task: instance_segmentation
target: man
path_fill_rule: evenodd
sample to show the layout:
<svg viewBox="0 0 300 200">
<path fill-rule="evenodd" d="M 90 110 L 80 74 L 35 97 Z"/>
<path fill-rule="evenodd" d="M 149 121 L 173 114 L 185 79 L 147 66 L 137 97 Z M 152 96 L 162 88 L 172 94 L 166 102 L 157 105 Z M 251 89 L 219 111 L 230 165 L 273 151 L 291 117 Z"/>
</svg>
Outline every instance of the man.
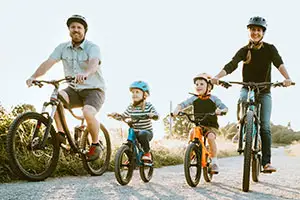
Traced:
<svg viewBox="0 0 300 200">
<path fill-rule="evenodd" d="M 99 156 L 101 150 L 100 150 L 98 134 L 100 126 L 95 116 L 100 109 L 104 102 L 105 96 L 104 89 L 105 91 L 105 86 L 100 67 L 101 62 L 100 55 L 100 50 L 98 46 L 85 39 L 86 33 L 88 29 L 88 25 L 85 18 L 79 15 L 72 15 L 67 21 L 71 41 L 58 45 L 48 59 L 42 63 L 31 77 L 26 82 L 29 88 L 32 84 L 32 81 L 46 73 L 53 65 L 61 60 L 63 63 L 65 76 L 70 76 L 75 77 L 75 83 L 70 83 L 67 88 L 59 92 L 59 93 L 65 100 L 71 108 L 82 107 L 83 115 L 87 123 L 88 129 L 92 137 L 92 144 L 87 155 L 87 160 L 90 161 L 96 160 Z M 55 113 L 55 120 L 58 132 L 58 137 L 60 142 L 66 144 L 66 139 L 65 134 L 60 120 L 59 119 L 58 113 Z"/>
</svg>

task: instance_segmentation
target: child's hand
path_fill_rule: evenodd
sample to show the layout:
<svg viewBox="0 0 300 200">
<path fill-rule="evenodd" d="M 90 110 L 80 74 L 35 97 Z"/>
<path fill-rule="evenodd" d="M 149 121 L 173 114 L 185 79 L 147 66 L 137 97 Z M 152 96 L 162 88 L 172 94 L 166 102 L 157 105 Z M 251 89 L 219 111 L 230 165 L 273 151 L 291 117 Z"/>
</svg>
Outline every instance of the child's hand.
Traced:
<svg viewBox="0 0 300 200">
<path fill-rule="evenodd" d="M 115 119 L 119 120 L 120 117 L 121 119 L 121 115 L 119 113 L 113 112 L 113 113 L 106 115 L 109 117 L 111 117 Z"/>
<path fill-rule="evenodd" d="M 175 110 L 174 110 L 172 114 L 174 118 L 175 117 L 176 117 L 181 110 L 181 106 L 179 105 L 178 105 Z"/>
<path fill-rule="evenodd" d="M 217 108 L 215 112 L 217 116 L 218 115 L 223 115 L 227 113 L 227 109 L 221 109 Z"/>
<path fill-rule="evenodd" d="M 153 113 L 149 113 L 148 116 L 151 120 L 154 116 L 154 114 Z"/>
<path fill-rule="evenodd" d="M 149 118 L 154 120 L 158 120 L 159 116 L 158 115 L 153 113 L 149 113 L 148 116 Z"/>
</svg>

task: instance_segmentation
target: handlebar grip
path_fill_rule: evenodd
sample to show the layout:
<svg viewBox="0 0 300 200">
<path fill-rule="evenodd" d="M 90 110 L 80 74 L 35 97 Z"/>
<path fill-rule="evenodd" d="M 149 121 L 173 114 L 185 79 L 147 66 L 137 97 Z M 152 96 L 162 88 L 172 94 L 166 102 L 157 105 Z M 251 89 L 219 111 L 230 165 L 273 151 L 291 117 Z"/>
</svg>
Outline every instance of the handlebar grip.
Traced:
<svg viewBox="0 0 300 200">
<path fill-rule="evenodd" d="M 220 114 L 221 116 L 226 115 L 226 112 L 221 112 Z"/>
<path fill-rule="evenodd" d="M 225 81 L 223 81 L 219 80 L 219 85 L 220 85 L 226 88 L 227 89 L 232 86 L 231 84 Z"/>
</svg>

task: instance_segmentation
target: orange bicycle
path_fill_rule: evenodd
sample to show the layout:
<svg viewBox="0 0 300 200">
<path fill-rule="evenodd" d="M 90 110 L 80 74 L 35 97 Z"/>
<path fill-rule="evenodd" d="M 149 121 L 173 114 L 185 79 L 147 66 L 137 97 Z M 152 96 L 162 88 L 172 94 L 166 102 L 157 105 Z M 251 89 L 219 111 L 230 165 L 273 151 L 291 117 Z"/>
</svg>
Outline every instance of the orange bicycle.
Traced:
<svg viewBox="0 0 300 200">
<path fill-rule="evenodd" d="M 196 187 L 200 181 L 201 175 L 201 169 L 203 169 L 203 175 L 206 182 L 211 182 L 213 177 L 213 173 L 211 173 L 211 160 L 209 147 L 206 142 L 205 131 L 206 127 L 201 125 L 201 123 L 207 116 L 212 115 L 217 115 L 214 113 L 197 113 L 197 116 L 203 116 L 202 118 L 198 118 L 194 119 L 190 118 L 195 114 L 190 114 L 183 112 L 179 112 L 177 116 L 186 116 L 190 122 L 194 123 L 196 125 L 193 129 L 193 134 L 190 135 L 190 141 L 185 153 L 184 160 L 184 171 L 186 180 L 188 184 L 192 187 Z M 170 116 L 173 116 L 172 112 Z"/>
</svg>

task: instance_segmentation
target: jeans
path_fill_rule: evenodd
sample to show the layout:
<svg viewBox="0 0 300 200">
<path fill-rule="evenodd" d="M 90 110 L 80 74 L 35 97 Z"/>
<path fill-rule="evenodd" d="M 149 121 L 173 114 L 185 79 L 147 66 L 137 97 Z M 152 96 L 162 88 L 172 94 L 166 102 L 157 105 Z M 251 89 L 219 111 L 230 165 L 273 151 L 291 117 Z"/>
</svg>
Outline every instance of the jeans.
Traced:
<svg viewBox="0 0 300 200">
<path fill-rule="evenodd" d="M 255 100 L 261 104 L 260 117 L 260 122 L 261 120 L 260 127 L 260 133 L 262 141 L 262 165 L 264 166 L 269 163 L 271 163 L 271 142 L 272 144 L 271 129 L 270 123 L 272 104 L 272 100 L 271 93 L 261 93 L 263 94 L 259 94 L 258 99 Z M 247 99 L 248 89 L 244 88 L 242 88 L 240 94 L 240 102 L 245 102 Z"/>
<path fill-rule="evenodd" d="M 137 138 L 143 149 L 145 153 L 149 152 L 150 151 L 150 147 L 149 142 L 152 140 L 153 136 L 153 132 L 149 130 L 139 130 L 137 136 Z"/>
</svg>

